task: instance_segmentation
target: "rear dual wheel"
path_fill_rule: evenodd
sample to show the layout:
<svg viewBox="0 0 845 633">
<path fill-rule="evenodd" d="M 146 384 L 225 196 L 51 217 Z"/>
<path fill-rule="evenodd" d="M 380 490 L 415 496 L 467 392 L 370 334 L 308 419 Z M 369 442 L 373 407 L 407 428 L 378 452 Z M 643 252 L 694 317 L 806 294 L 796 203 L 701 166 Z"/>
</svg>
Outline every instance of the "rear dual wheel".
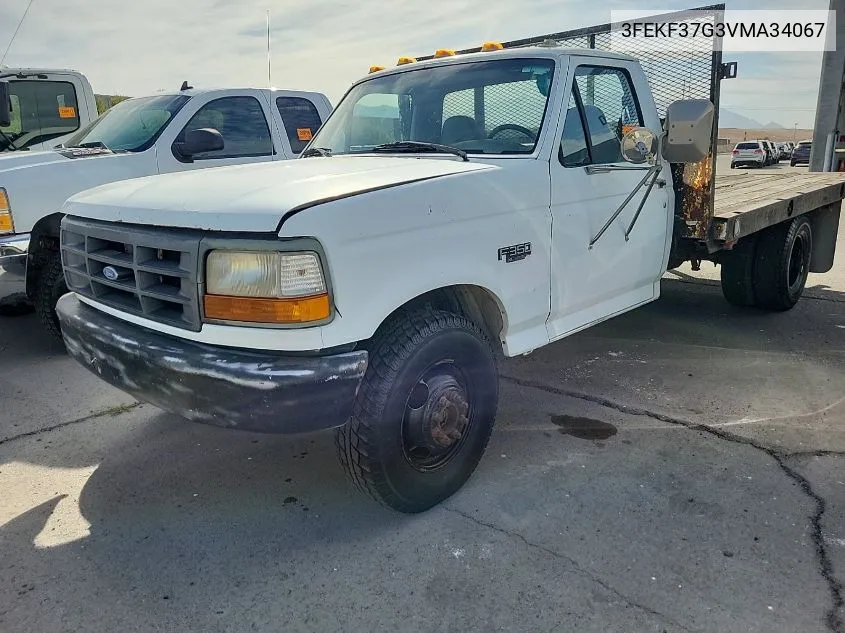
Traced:
<svg viewBox="0 0 845 633">
<path fill-rule="evenodd" d="M 786 311 L 795 306 L 804 290 L 808 276 L 813 244 L 812 226 L 805 216 L 769 228 L 759 234 L 742 239 L 733 250 L 726 254 L 721 266 L 721 282 L 723 294 L 728 302 L 740 306 L 752 306 L 773 311 Z"/>
<path fill-rule="evenodd" d="M 447 312 L 425 309 L 405 314 L 394 320 L 374 340 L 370 350 L 369 365 L 347 424 L 336 432 L 336 442 L 340 461 L 353 483 L 387 507 L 406 513 L 422 512 L 444 501 L 460 489 L 473 473 L 484 453 L 491 434 L 498 404 L 498 375 L 496 357 L 486 336 L 477 325 L 463 316 Z"/>
</svg>

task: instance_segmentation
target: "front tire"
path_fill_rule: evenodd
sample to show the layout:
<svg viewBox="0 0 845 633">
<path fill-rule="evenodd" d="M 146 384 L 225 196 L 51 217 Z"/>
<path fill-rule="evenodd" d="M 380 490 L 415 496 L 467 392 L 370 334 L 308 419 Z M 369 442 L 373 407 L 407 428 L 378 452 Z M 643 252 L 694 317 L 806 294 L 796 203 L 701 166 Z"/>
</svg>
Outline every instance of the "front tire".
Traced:
<svg viewBox="0 0 845 633">
<path fill-rule="evenodd" d="M 811 223 L 804 217 L 799 217 L 789 222 L 784 222 L 768 229 L 761 233 L 756 250 L 754 270 L 754 281 L 757 307 L 775 311 L 785 311 L 791 309 L 798 302 L 806 284 L 813 245 L 813 237 Z"/>
<path fill-rule="evenodd" d="M 351 418 L 335 435 L 340 462 L 355 486 L 392 510 L 407 513 L 423 512 L 444 501 L 460 489 L 473 473 L 484 453 L 491 434 L 498 406 L 498 373 L 496 357 L 488 339 L 477 325 L 463 316 L 447 312 L 426 309 L 404 314 L 390 323 L 374 340 L 370 350 L 369 365 L 355 401 Z"/>
<path fill-rule="evenodd" d="M 34 305 L 37 316 L 49 333 L 58 340 L 62 340 L 61 328 L 56 311 L 56 305 L 60 297 L 68 292 L 63 273 L 60 254 L 51 251 L 42 265 L 39 269 L 39 277 L 36 282 L 35 287 Z"/>
</svg>

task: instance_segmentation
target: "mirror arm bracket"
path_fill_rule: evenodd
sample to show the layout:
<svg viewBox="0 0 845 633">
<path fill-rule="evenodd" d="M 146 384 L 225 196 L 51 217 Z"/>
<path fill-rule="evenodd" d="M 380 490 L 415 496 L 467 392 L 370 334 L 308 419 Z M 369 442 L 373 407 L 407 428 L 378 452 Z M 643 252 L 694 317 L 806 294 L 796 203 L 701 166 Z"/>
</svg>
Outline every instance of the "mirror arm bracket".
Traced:
<svg viewBox="0 0 845 633">
<path fill-rule="evenodd" d="M 588 250 L 591 250 L 595 244 L 603 235 L 647 181 L 651 178 L 652 182 L 648 189 L 647 196 L 653 185 L 655 177 L 661 170 L 661 164 L 657 163 L 650 167 L 647 172 L 637 185 L 631 192 L 598 232 L 591 240 L 588 245 Z M 645 197 L 641 203 L 641 207 L 645 200 Z"/>
<path fill-rule="evenodd" d="M 625 242 L 629 241 L 629 237 L 638 219 L 649 196 L 659 176 L 660 170 L 658 165 L 656 165 L 653 171 L 653 175 L 633 217 L 625 233 Z"/>
</svg>

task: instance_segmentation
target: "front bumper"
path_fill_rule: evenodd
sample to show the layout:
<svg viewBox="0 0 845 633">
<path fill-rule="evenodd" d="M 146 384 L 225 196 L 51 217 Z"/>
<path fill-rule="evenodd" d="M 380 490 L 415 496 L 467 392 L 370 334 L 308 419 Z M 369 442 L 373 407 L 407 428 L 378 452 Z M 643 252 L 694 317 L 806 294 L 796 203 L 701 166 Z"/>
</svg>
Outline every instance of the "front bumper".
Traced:
<svg viewBox="0 0 845 633">
<path fill-rule="evenodd" d="M 368 356 L 366 350 L 323 356 L 289 356 L 211 346 L 170 337 L 113 317 L 83 303 L 70 292 L 58 300 L 57 311 L 68 353 L 100 378 L 140 400 L 190 420 L 222 427 L 270 433 L 291 434 L 335 428 L 343 425 L 351 414 L 353 402 L 367 366 Z"/>
</svg>

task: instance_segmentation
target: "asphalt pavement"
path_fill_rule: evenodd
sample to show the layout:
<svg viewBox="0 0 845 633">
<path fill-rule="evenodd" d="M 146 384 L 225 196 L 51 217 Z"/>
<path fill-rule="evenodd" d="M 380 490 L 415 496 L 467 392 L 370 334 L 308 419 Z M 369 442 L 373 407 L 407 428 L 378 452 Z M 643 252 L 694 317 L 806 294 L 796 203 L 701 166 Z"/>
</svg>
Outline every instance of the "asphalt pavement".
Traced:
<svg viewBox="0 0 845 633">
<path fill-rule="evenodd" d="M 32 315 L 0 318 L 0 386 L 5 400 L 0 419 L 0 630 L 5 633 L 151 631 L 350 631 L 725 632 L 807 633 L 844 630 L 845 522 L 845 235 L 842 231 L 834 272 L 812 276 L 806 297 L 789 313 L 769 314 L 731 307 L 722 300 L 714 268 L 668 272 L 660 301 L 503 365 L 500 413 L 488 452 L 470 482 L 452 499 L 423 515 L 407 516 L 384 510 L 350 488 L 336 462 L 331 435 L 285 438 L 222 430 L 183 422 L 115 391 L 69 360 L 41 331 Z"/>
</svg>

